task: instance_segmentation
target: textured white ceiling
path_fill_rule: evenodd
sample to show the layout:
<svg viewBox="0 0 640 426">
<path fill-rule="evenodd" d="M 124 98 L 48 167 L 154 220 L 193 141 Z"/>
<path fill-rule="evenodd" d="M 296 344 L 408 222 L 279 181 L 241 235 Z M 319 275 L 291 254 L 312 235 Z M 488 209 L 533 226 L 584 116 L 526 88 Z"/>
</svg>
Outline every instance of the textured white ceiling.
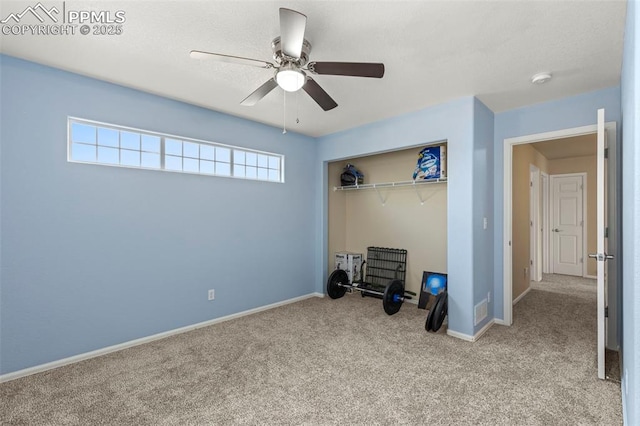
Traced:
<svg viewBox="0 0 640 426">
<path fill-rule="evenodd" d="M 124 33 L 117 36 L 58 36 L 0 35 L 0 52 L 276 126 L 283 126 L 283 92 L 278 88 L 253 107 L 240 106 L 240 101 L 273 75 L 272 71 L 239 65 L 189 59 L 189 51 L 195 49 L 271 61 L 270 41 L 279 34 L 278 7 L 287 7 L 308 15 L 306 37 L 312 45 L 311 61 L 383 62 L 387 70 L 383 79 L 330 76 L 315 76 L 316 81 L 335 99 L 339 107 L 325 113 L 303 92 L 286 95 L 287 128 L 316 137 L 416 110 L 463 96 L 476 96 L 495 112 L 617 85 L 620 77 L 626 3 L 622 1 L 512 1 L 98 1 L 65 1 L 66 9 L 126 11 Z M 13 2 L 1 1 L 0 20 L 37 2 Z M 533 86 L 529 78 L 539 71 L 551 71 L 555 77 L 545 85 Z M 61 1 L 42 1 L 45 6 L 62 5 Z"/>
<path fill-rule="evenodd" d="M 591 134 L 546 141 L 532 144 L 532 147 L 549 160 L 561 159 L 565 158 L 587 156 L 593 156 L 597 154 L 597 137 L 595 133 Z"/>
</svg>

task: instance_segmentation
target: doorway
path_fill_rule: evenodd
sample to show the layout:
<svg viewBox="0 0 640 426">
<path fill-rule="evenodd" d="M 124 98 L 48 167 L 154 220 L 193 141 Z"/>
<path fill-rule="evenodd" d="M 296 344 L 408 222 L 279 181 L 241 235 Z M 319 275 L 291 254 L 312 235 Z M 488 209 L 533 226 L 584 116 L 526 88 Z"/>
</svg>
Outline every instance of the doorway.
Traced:
<svg viewBox="0 0 640 426">
<path fill-rule="evenodd" d="M 607 336 L 606 346 L 612 349 L 617 349 L 617 316 L 606 319 L 608 333 L 601 332 L 601 321 L 605 315 L 604 303 L 607 303 L 607 287 L 610 297 L 612 292 L 617 294 L 616 285 L 616 280 L 601 280 L 603 258 L 612 259 L 616 256 L 604 256 L 605 249 L 601 248 L 602 238 L 615 237 L 602 226 L 601 219 L 603 210 L 615 216 L 617 208 L 615 201 L 608 204 L 604 203 L 601 198 L 605 187 L 614 197 L 617 190 L 615 183 L 617 174 L 617 156 L 615 155 L 616 127 L 615 123 L 604 123 L 604 110 L 599 110 L 598 115 L 598 126 L 595 125 L 506 139 L 504 141 L 504 170 L 505 174 L 504 185 L 504 252 L 503 265 L 504 325 L 511 325 L 513 321 L 513 312 L 512 308 L 514 292 L 514 288 L 518 271 L 514 271 L 514 257 L 516 253 L 516 229 L 514 225 L 514 210 L 519 205 L 514 201 L 519 191 L 515 186 L 515 172 L 517 166 L 513 151 L 518 147 L 530 144 L 538 144 L 556 147 L 561 139 L 579 138 L 586 135 L 598 134 L 597 145 L 597 195 L 598 215 L 596 240 L 597 244 L 597 255 L 592 255 L 598 259 L 597 267 L 598 271 L 598 300 L 597 307 L 598 329 L 598 376 L 604 378 L 600 371 L 601 367 L 600 360 L 604 360 L 604 337 L 600 341 L 600 336 Z M 580 191 L 586 184 L 584 177 L 577 176 L 572 179 L 563 180 L 561 176 L 555 188 L 556 192 L 559 186 L 565 185 L 567 190 L 574 188 L 569 193 L 569 205 L 564 213 L 567 217 L 572 216 L 565 224 L 572 224 L 578 226 L 585 221 L 587 209 L 582 207 L 582 219 L 580 212 Z M 572 264 L 577 264 L 579 250 L 581 245 L 584 261 L 581 263 L 586 264 L 586 250 L 580 242 L 580 233 L 574 229 L 572 235 L 564 241 L 560 238 L 549 236 L 550 244 L 562 256 L 572 257 Z M 605 175 L 602 160 L 607 157 L 606 142 L 607 138 L 612 144 L 608 150 L 611 155 L 609 165 L 610 171 Z M 609 304 L 614 310 L 619 301 L 615 296 L 609 298 Z M 614 270 L 619 267 L 616 262 L 609 262 L 607 269 Z M 527 238 L 537 238 L 537 228 L 536 233 L 532 230 L 527 234 Z M 531 179 L 530 168 L 528 165 L 525 172 L 528 180 Z M 556 194 L 556 206 L 562 203 L 562 197 Z M 547 258 L 546 267 L 554 269 L 553 263 Z M 553 213 L 558 214 L 557 208 L 548 219 L 550 225 L 553 220 Z M 532 216 L 529 211 L 527 225 L 530 225 Z M 571 274 L 579 275 L 580 271 L 576 268 Z M 554 190 L 550 182 L 549 194 Z M 602 297 L 601 288 L 605 289 Z M 543 180 L 541 174 L 537 179 Z M 531 259 L 536 257 L 532 252 Z M 604 186 L 601 179 L 605 179 Z M 563 270 L 556 265 L 556 269 Z M 595 215 L 596 208 L 592 209 Z M 530 281 L 526 284 L 529 288 Z M 529 245 L 527 241 L 527 250 Z"/>
<path fill-rule="evenodd" d="M 514 195 L 513 188 L 513 151 L 517 146 L 538 143 L 552 145 L 556 144 L 558 140 L 563 139 L 595 134 L 597 130 L 597 125 L 587 126 L 506 139 L 504 141 L 504 225 L 503 234 L 504 238 L 503 279 L 503 301 L 504 317 L 503 321 L 505 325 L 511 325 L 513 321 L 514 277 L 522 281 L 523 277 L 522 271 L 513 271 L 513 242 L 514 234 L 512 210 L 518 205 L 513 199 Z M 608 336 L 607 347 L 617 348 L 617 333 L 613 332 L 616 328 L 616 318 L 608 317 Z M 551 244 L 550 232 L 545 232 L 551 225 L 551 217 L 545 218 L 543 213 L 542 218 L 542 240 L 547 239 L 547 243 Z M 605 125 L 608 141 L 616 141 L 616 122 L 610 122 Z M 550 196 L 550 176 L 546 177 L 541 172 L 542 188 L 542 194 L 546 191 Z M 546 253 L 543 249 L 542 260 L 542 271 L 551 270 L 551 259 L 546 257 Z M 611 303 L 612 294 L 616 294 L 616 280 L 610 280 L 608 290 Z M 527 178 L 529 178 L 529 167 L 527 166 Z M 527 191 L 527 199 L 530 197 Z"/>
</svg>

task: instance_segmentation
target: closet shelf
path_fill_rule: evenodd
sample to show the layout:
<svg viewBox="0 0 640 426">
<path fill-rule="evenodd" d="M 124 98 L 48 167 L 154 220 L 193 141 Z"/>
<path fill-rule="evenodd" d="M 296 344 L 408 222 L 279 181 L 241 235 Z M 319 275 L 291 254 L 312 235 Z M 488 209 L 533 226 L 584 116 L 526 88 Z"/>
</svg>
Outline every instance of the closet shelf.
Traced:
<svg viewBox="0 0 640 426">
<path fill-rule="evenodd" d="M 347 191 L 371 189 L 375 190 L 383 207 L 386 205 L 386 198 L 383 197 L 379 190 L 379 189 L 384 188 L 405 187 L 410 186 L 414 187 L 417 196 L 422 206 L 426 200 L 422 196 L 418 190 L 417 186 L 432 184 L 440 184 L 448 182 L 446 178 L 441 178 L 439 179 L 431 179 L 427 180 L 390 182 L 376 183 L 347 186 L 334 187 L 334 191 Z"/>
<path fill-rule="evenodd" d="M 392 182 L 374 183 L 357 185 L 345 186 L 340 186 L 334 187 L 334 191 L 342 191 L 357 190 L 372 189 L 394 187 L 414 186 L 421 185 L 431 184 L 446 183 L 448 179 L 444 178 L 439 179 L 417 180 Z"/>
</svg>

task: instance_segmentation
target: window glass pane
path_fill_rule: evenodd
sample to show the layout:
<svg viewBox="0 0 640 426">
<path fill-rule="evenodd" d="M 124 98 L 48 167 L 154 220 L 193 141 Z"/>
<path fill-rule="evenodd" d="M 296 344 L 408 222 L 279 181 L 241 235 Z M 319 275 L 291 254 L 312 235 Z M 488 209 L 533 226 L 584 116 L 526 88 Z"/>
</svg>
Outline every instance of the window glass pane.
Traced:
<svg viewBox="0 0 640 426">
<path fill-rule="evenodd" d="M 182 142 L 178 140 L 170 139 L 166 138 L 168 139 L 165 139 L 165 154 L 180 156 L 182 156 Z"/>
<path fill-rule="evenodd" d="M 168 170 L 182 170 L 182 157 L 179 157 L 167 155 L 165 157 L 165 168 Z"/>
<path fill-rule="evenodd" d="M 183 153 L 184 157 L 197 158 L 199 157 L 199 144 L 185 141 L 184 143 L 183 141 Z"/>
<path fill-rule="evenodd" d="M 120 163 L 123 165 L 133 166 L 140 167 L 140 151 L 125 150 L 121 150 L 120 155 Z"/>
<path fill-rule="evenodd" d="M 250 165 L 253 166 L 257 165 L 257 154 L 255 153 L 247 152 L 246 155 L 246 165 Z"/>
<path fill-rule="evenodd" d="M 257 177 L 257 168 L 255 167 L 250 166 L 246 166 L 246 177 L 249 178 L 256 179 Z"/>
<path fill-rule="evenodd" d="M 188 172 L 193 172 L 197 173 L 199 170 L 199 160 L 190 158 L 184 158 L 183 161 L 183 171 Z"/>
<path fill-rule="evenodd" d="M 258 179 L 263 180 L 267 180 L 268 176 L 268 174 L 267 169 L 262 168 L 258 168 Z"/>
<path fill-rule="evenodd" d="M 140 150 L 140 134 L 136 133 L 127 132 L 123 131 L 120 135 L 120 144 L 121 148 L 136 150 Z"/>
<path fill-rule="evenodd" d="M 160 168 L 160 154 L 143 152 L 142 155 L 141 167 L 154 168 Z"/>
<path fill-rule="evenodd" d="M 98 145 L 114 147 L 118 147 L 119 140 L 118 139 L 118 131 L 116 130 L 105 128 L 98 128 Z"/>
<path fill-rule="evenodd" d="M 77 123 L 72 123 L 72 142 L 79 142 L 95 144 L 96 142 L 96 127 Z"/>
<path fill-rule="evenodd" d="M 142 150 L 150 152 L 160 153 L 160 138 L 156 136 L 147 135 L 143 134 L 142 137 Z"/>
<path fill-rule="evenodd" d="M 89 162 L 100 164 L 119 165 L 129 167 L 176 171 L 223 176 L 232 176 L 240 178 L 282 182 L 284 156 L 273 153 L 260 153 L 247 148 L 220 145 L 214 142 L 203 142 L 179 139 L 175 136 L 156 134 L 152 131 L 131 129 L 109 124 L 95 124 L 79 119 L 68 119 L 69 132 L 68 139 L 69 161 Z"/>
<path fill-rule="evenodd" d="M 74 143 L 72 146 L 71 157 L 74 160 L 79 161 L 83 161 L 96 162 L 96 145 L 90 145 Z"/>
<path fill-rule="evenodd" d="M 214 174 L 214 162 L 210 161 L 202 160 L 200 160 L 200 173 L 210 174 Z"/>
<path fill-rule="evenodd" d="M 102 147 L 98 147 L 98 157 L 97 161 L 101 163 L 112 164 L 119 164 L 119 150 L 116 148 Z"/>
<path fill-rule="evenodd" d="M 280 160 L 278 157 L 270 156 L 269 155 L 268 162 L 268 167 L 271 169 L 279 169 L 280 167 Z"/>
<path fill-rule="evenodd" d="M 245 177 L 245 167 L 244 165 L 240 165 L 234 164 L 233 171 L 233 176 L 238 177 Z M 234 152 L 234 156 L 235 158 L 235 154 Z"/>
<path fill-rule="evenodd" d="M 215 152 L 216 150 L 216 161 L 219 162 L 225 162 L 229 163 L 230 161 L 230 149 L 226 148 L 216 147 Z"/>
<path fill-rule="evenodd" d="M 209 160 L 213 161 L 214 159 L 214 147 L 210 145 L 209 145 L 204 144 L 200 145 L 200 159 Z"/>
<path fill-rule="evenodd" d="M 216 174 L 226 176 L 230 176 L 230 164 L 228 163 L 222 163 L 216 162 L 215 164 L 216 170 Z"/>
<path fill-rule="evenodd" d="M 269 169 L 269 180 L 274 181 L 278 181 L 280 180 L 279 173 L 277 170 Z"/>
</svg>

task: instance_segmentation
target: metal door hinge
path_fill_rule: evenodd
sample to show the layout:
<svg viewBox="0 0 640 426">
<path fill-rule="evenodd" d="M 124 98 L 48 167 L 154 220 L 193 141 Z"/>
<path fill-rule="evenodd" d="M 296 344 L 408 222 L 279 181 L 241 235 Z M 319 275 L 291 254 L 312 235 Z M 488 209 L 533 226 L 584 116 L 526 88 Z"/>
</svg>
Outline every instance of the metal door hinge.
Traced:
<svg viewBox="0 0 640 426">
<path fill-rule="evenodd" d="M 605 307 L 605 315 L 604 315 L 607 319 L 609 316 L 609 311 L 608 307 Z"/>
<path fill-rule="evenodd" d="M 604 158 L 608 158 L 609 156 L 609 148 L 605 148 L 604 151 Z"/>
<path fill-rule="evenodd" d="M 604 237 L 607 238 L 608 238 L 609 233 L 608 232 L 608 227 L 606 227 L 605 230 Z"/>
</svg>

